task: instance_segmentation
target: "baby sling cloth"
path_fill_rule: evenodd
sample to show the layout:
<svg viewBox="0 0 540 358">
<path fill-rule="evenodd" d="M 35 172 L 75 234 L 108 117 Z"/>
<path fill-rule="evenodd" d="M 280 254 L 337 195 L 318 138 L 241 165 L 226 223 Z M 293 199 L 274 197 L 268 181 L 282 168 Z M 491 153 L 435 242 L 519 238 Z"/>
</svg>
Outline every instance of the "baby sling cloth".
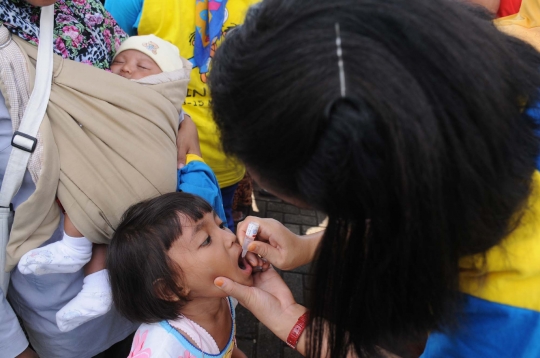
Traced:
<svg viewBox="0 0 540 358">
<path fill-rule="evenodd" d="M 73 223 L 82 234 L 94 243 L 108 243 L 125 210 L 139 201 L 177 190 L 176 161 L 177 157 L 176 140 L 179 113 L 186 94 L 191 65 L 185 60 L 183 69 L 148 77 L 137 83 L 99 69 L 53 55 L 50 98 L 37 135 L 37 145 L 29 160 L 28 169 L 36 186 L 34 193 L 20 205 L 14 218 L 5 253 L 5 262 L 0 263 L 7 273 L 16 265 L 22 255 L 48 240 L 59 225 L 61 213 L 55 199 L 58 198 Z M 31 88 L 35 80 L 38 49 L 13 35 L 16 49 L 25 61 L 25 67 L 12 58 L 9 69 L 1 68 L 0 87 L 11 115 L 14 131 L 18 129 Z M 7 293 L 7 284 L 4 278 L 2 287 Z M 18 83 L 16 89 L 10 88 L 9 83 Z M 166 77 L 164 81 L 155 79 Z M 27 85 L 20 86 L 21 81 Z"/>
</svg>

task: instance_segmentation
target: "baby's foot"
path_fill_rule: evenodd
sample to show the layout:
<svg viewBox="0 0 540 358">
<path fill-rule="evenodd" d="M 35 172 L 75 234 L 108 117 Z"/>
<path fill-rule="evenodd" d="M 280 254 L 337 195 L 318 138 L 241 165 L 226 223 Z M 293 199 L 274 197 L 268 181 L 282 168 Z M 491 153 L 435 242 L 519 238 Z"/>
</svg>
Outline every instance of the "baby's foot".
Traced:
<svg viewBox="0 0 540 358">
<path fill-rule="evenodd" d="M 68 332 L 89 321 L 105 314 L 112 308 L 112 295 L 110 286 L 108 280 L 108 271 L 105 269 L 85 277 L 81 292 L 60 310 L 56 313 L 56 320 L 58 328 L 63 332 Z"/>
<path fill-rule="evenodd" d="M 92 243 L 84 237 L 71 237 L 64 233 L 63 239 L 54 243 L 27 252 L 20 260 L 18 266 L 19 271 L 23 274 L 30 274 L 41 275 L 53 273 L 70 273 L 79 271 L 91 258 L 92 252 Z"/>
</svg>

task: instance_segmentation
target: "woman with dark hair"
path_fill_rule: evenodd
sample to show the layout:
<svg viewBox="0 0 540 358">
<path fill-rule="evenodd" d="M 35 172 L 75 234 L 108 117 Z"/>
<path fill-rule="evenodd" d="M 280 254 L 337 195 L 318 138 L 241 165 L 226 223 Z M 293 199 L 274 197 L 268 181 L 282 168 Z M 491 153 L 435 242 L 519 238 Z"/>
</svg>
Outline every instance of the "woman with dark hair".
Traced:
<svg viewBox="0 0 540 358">
<path fill-rule="evenodd" d="M 530 105 L 538 102 L 540 56 L 527 44 L 499 32 L 490 21 L 478 18 L 468 5 L 446 0 L 286 0 L 267 0 L 249 11 L 244 25 L 232 31 L 215 56 L 210 82 L 214 113 L 225 151 L 240 158 L 260 185 L 287 201 L 324 211 L 330 218 L 325 233 L 297 237 L 277 222 L 249 217 L 237 230 L 241 238 L 249 221 L 260 222 L 259 239 L 248 247 L 282 269 L 291 269 L 315 259 L 310 320 L 274 270 L 256 274 L 255 287 L 247 288 L 221 276 L 214 282 L 248 308 L 279 337 L 309 356 L 372 356 L 383 352 L 377 347 L 430 335 L 423 357 L 540 357 L 540 225 L 538 221 L 540 176 L 535 167 L 540 148 Z"/>
</svg>

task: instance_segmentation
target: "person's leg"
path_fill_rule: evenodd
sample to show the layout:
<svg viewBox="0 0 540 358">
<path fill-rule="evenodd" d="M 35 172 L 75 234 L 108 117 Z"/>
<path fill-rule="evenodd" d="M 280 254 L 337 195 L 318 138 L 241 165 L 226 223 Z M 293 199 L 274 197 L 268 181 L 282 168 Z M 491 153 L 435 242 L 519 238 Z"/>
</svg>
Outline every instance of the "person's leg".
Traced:
<svg viewBox="0 0 540 358">
<path fill-rule="evenodd" d="M 84 267 L 84 271 L 85 277 L 98 272 L 105 269 L 106 267 L 107 245 L 99 244 L 94 244 L 92 250 L 92 258 Z"/>
<path fill-rule="evenodd" d="M 238 183 L 221 189 L 224 210 L 227 220 L 227 225 L 230 230 L 234 233 L 235 232 L 234 221 L 232 215 L 232 207 L 234 196 Z"/>
<path fill-rule="evenodd" d="M 84 323 L 107 313 L 112 308 L 112 294 L 108 279 L 108 272 L 105 268 L 106 264 L 107 246 L 94 244 L 92 252 L 92 258 L 88 264 L 84 267 L 85 276 L 82 289 L 74 298 L 58 311 L 56 315 L 56 321 L 59 328 L 62 332 L 70 331 Z"/>
<path fill-rule="evenodd" d="M 63 239 L 54 243 L 38 248 L 32 250 L 23 255 L 18 264 L 19 271 L 24 274 L 28 274 L 41 275 L 55 273 L 71 273 L 79 271 L 84 265 L 88 263 L 92 256 L 92 243 L 81 234 L 74 226 L 67 215 L 64 216 L 64 235 Z"/>
</svg>

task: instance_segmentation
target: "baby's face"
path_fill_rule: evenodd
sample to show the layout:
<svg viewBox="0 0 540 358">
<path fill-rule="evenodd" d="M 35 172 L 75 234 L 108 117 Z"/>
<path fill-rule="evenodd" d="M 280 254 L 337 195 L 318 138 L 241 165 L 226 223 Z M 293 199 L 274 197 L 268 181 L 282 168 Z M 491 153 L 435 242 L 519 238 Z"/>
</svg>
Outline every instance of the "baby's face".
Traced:
<svg viewBox="0 0 540 358">
<path fill-rule="evenodd" d="M 241 258 L 242 249 L 236 237 L 229 229 L 225 228 L 219 217 L 212 212 L 204 215 L 203 219 L 193 222 L 181 217 L 182 227 L 182 235 L 172 245 L 168 252 L 169 257 L 182 268 L 182 282 L 189 290 L 188 298 L 217 297 L 226 297 L 225 293 L 214 285 L 214 280 L 221 275 L 244 285 L 252 286 L 253 282 L 252 273 L 252 268 L 245 259 Z"/>
<path fill-rule="evenodd" d="M 151 75 L 158 74 L 163 72 L 153 59 L 147 55 L 136 50 L 126 50 L 116 56 L 110 68 L 113 73 L 129 79 L 137 80 Z"/>
</svg>

